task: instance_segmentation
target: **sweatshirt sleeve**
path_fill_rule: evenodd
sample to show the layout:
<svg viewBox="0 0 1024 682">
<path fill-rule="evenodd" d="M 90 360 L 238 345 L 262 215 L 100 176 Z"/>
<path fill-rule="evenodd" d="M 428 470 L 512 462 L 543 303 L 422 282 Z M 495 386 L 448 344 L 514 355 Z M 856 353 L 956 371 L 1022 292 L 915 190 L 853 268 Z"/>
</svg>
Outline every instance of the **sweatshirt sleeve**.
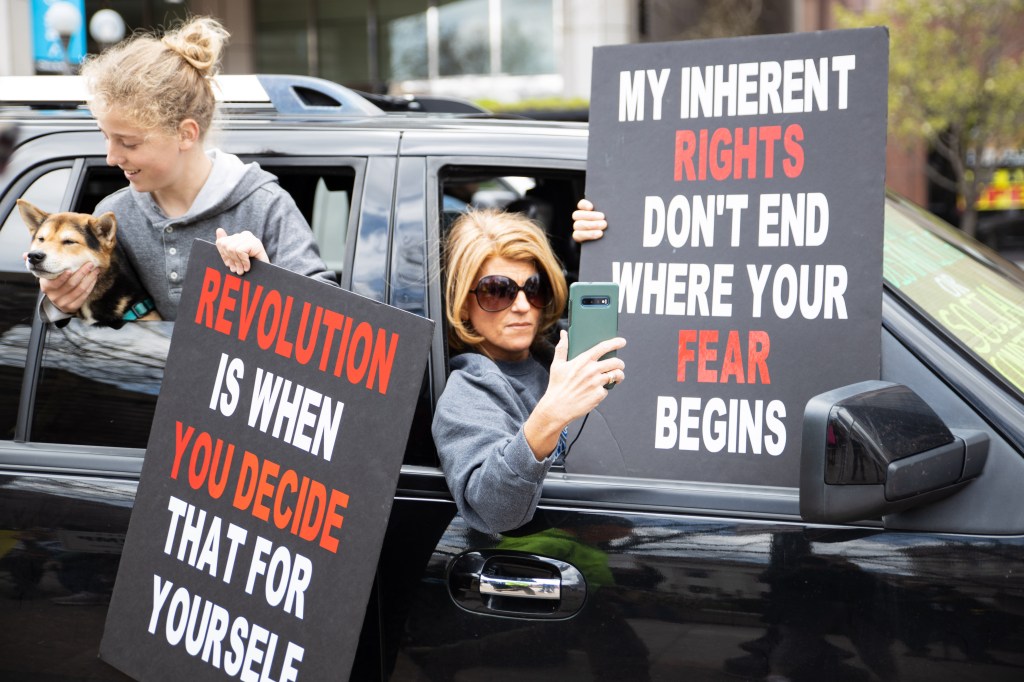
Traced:
<svg viewBox="0 0 1024 682">
<path fill-rule="evenodd" d="M 299 210 L 291 196 L 278 185 L 274 184 L 267 187 L 274 187 L 275 196 L 267 216 L 267 227 L 264 234 L 264 245 L 271 263 L 300 274 L 337 285 L 336 273 L 328 269 L 320 255 L 312 230 Z"/>
<path fill-rule="evenodd" d="M 74 315 L 60 311 L 46 296 L 42 296 L 40 304 L 40 314 L 43 320 L 49 322 L 57 324 L 74 317 Z"/>
<path fill-rule="evenodd" d="M 483 532 L 498 533 L 522 526 L 533 517 L 542 489 L 542 482 L 552 463 L 550 457 L 538 462 L 525 438 L 522 427 L 528 415 L 504 376 L 496 369 L 476 375 L 461 371 L 452 371 L 436 409 L 432 430 L 446 480 L 460 512 L 472 527 Z"/>
</svg>

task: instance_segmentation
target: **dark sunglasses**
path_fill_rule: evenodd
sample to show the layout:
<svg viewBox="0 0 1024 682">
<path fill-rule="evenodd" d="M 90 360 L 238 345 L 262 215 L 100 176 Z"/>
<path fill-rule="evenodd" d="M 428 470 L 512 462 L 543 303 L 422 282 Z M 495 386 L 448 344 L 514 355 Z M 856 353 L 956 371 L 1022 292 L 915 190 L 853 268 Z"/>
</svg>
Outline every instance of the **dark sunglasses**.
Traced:
<svg viewBox="0 0 1024 682">
<path fill-rule="evenodd" d="M 474 289 L 469 292 L 475 294 L 479 305 L 485 312 L 498 312 L 509 308 L 513 303 L 518 295 L 519 291 L 523 291 L 530 305 L 537 308 L 543 308 L 552 302 L 553 295 L 545 280 L 537 273 L 528 278 L 522 286 L 518 285 L 513 279 L 503 275 L 491 275 L 481 278 Z"/>
</svg>

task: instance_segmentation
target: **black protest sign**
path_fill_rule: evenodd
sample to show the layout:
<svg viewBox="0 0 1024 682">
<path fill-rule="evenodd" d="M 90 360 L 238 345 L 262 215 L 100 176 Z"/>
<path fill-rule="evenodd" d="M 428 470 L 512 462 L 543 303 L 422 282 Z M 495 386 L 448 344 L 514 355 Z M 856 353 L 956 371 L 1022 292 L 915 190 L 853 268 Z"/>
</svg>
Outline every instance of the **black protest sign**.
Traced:
<svg viewBox="0 0 1024 682">
<path fill-rule="evenodd" d="M 346 679 L 350 671 L 426 362 L 434 322 L 261 262 L 242 278 L 227 271 L 213 245 L 198 242 L 193 248 L 144 465 L 100 650 L 100 657 L 135 678 L 147 680 L 260 680 L 267 682 Z"/>
<path fill-rule="evenodd" d="M 620 354 L 626 362 L 627 380 L 599 408 L 619 443 L 627 443 L 626 466 L 633 475 L 689 480 L 797 486 L 802 414 L 808 398 L 825 390 L 879 376 L 888 42 L 886 29 L 872 29 L 596 48 L 594 55 L 586 195 L 609 218 L 605 238 L 584 246 L 580 280 L 620 283 L 620 331 L 629 344 Z"/>
</svg>

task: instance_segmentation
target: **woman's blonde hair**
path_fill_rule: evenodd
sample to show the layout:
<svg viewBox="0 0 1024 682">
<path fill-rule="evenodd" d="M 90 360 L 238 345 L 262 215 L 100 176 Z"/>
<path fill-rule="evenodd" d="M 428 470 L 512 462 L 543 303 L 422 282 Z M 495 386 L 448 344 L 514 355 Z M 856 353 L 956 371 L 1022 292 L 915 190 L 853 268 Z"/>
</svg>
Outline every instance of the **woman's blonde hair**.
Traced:
<svg viewBox="0 0 1024 682">
<path fill-rule="evenodd" d="M 168 133 L 176 133 L 182 120 L 193 119 L 199 124 L 201 139 L 211 126 L 217 103 L 209 80 L 217 73 L 222 51 L 229 37 L 228 31 L 215 19 L 208 17 L 194 17 L 160 37 L 150 33 L 140 33 L 86 61 L 81 70 L 93 98 L 89 105 L 94 112 L 108 111 L 114 106 L 133 124 L 145 129 L 159 129 Z"/>
<path fill-rule="evenodd" d="M 449 327 L 448 340 L 454 349 L 476 348 L 485 340 L 463 316 L 478 274 L 486 261 L 494 257 L 533 263 L 552 290 L 552 301 L 542 310 L 538 334 L 538 338 L 558 321 L 567 299 L 567 287 L 561 264 L 553 252 L 545 234 L 539 226 L 523 214 L 492 209 L 482 210 L 471 210 L 459 217 L 453 225 L 446 239 L 445 250 L 446 283 L 445 288 L 445 312 Z"/>
</svg>

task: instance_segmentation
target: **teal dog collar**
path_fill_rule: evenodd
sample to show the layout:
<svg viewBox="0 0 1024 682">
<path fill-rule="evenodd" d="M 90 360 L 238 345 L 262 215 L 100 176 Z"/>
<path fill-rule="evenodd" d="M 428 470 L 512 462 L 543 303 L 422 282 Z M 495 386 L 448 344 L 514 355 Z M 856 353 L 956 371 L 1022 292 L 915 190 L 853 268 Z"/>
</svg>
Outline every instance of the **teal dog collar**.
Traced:
<svg viewBox="0 0 1024 682">
<path fill-rule="evenodd" d="M 135 321 L 141 318 L 150 312 L 155 310 L 155 302 L 150 298 L 146 298 L 145 300 L 135 303 L 126 310 L 122 318 L 125 321 Z"/>
</svg>

